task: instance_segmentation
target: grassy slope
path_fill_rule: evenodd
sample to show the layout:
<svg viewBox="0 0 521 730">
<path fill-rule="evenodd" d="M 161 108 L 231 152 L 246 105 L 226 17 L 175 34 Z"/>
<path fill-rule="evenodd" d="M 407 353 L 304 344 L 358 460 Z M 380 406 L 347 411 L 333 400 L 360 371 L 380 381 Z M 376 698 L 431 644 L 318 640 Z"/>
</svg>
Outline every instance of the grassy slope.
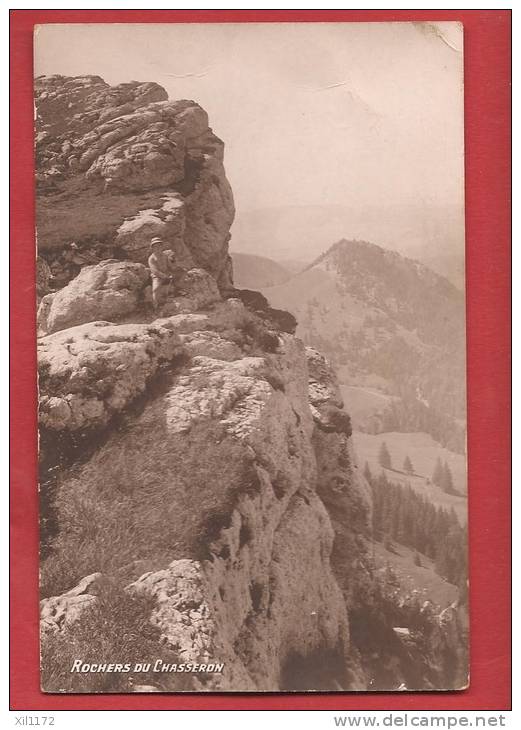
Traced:
<svg viewBox="0 0 521 730">
<path fill-rule="evenodd" d="M 241 446 L 214 424 L 201 423 L 186 434 L 170 435 L 165 425 L 164 406 L 161 397 L 149 404 L 138 423 L 114 433 L 86 464 L 74 467 L 60 477 L 54 497 L 55 518 L 60 530 L 50 541 L 48 556 L 41 563 L 41 597 L 59 594 L 75 585 L 80 578 L 95 571 L 114 576 L 128 569 L 127 579 L 134 579 L 144 572 L 165 567 L 171 560 L 184 557 L 205 558 L 211 542 L 216 539 L 221 528 L 228 525 L 236 494 L 254 486 L 256 476 L 245 461 Z"/>
<path fill-rule="evenodd" d="M 466 493 L 466 460 L 464 456 L 452 452 L 442 447 L 426 433 L 404 433 L 390 432 L 374 435 L 354 431 L 353 438 L 360 467 L 367 461 L 372 472 L 378 474 L 382 469 L 378 461 L 378 455 L 381 444 L 385 441 L 389 450 L 394 468 L 384 470 L 389 480 L 402 484 L 409 484 L 419 493 L 423 495 L 436 505 L 449 510 L 453 506 L 462 524 L 467 521 L 467 500 L 465 496 L 458 497 L 445 494 L 441 489 L 430 482 L 438 456 L 449 465 L 452 472 L 455 488 L 462 493 Z M 410 456 L 415 472 L 413 476 L 406 475 L 401 469 L 406 455 Z"/>
<path fill-rule="evenodd" d="M 372 550 L 376 566 L 381 569 L 389 565 L 396 574 L 404 588 L 409 591 L 418 591 L 425 600 L 429 600 L 443 608 L 452 603 L 458 597 L 458 589 L 435 572 L 432 561 L 422 555 L 420 557 L 422 566 L 417 566 L 414 562 L 415 551 L 399 544 L 393 542 L 392 551 L 387 551 L 381 543 L 373 543 Z"/>
</svg>

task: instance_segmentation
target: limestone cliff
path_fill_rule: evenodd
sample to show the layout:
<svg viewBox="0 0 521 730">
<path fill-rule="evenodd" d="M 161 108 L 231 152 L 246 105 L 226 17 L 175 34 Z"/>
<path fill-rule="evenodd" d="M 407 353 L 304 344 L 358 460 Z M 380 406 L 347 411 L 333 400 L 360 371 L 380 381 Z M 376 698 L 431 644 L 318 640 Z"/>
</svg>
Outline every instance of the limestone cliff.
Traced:
<svg viewBox="0 0 521 730">
<path fill-rule="evenodd" d="M 39 257 L 42 272 L 39 351 L 42 553 L 41 590 L 43 688 L 47 691 L 91 691 L 83 675 L 70 674 L 69 660 L 120 662 L 131 656 L 144 663 L 165 657 L 172 662 L 225 665 L 220 673 L 195 673 L 185 685 L 173 675 L 146 674 L 147 685 L 123 674 L 94 687 L 103 691 L 178 690 L 248 691 L 368 689 L 369 683 L 350 635 L 348 594 L 363 566 L 370 534 L 371 498 L 351 445 L 351 426 L 328 361 L 295 337 L 292 316 L 272 309 L 261 295 L 234 290 L 227 246 L 234 208 L 223 166 L 223 145 L 209 128 L 206 113 L 192 101 L 170 102 L 159 85 L 134 83 L 110 87 L 98 77 L 51 77 L 36 80 Z M 171 290 L 161 312 L 151 311 L 146 255 L 150 236 L 160 234 L 182 264 L 182 296 Z"/>
<path fill-rule="evenodd" d="M 42 442 L 51 460 L 65 434 L 89 441 L 98 430 L 103 435 L 84 462 L 60 469 L 54 495 L 60 531 L 47 560 L 52 574 L 52 561 L 71 544 L 64 525 L 70 504 L 89 521 L 89 541 L 101 547 L 108 532 L 125 530 L 136 561 L 147 559 L 155 567 L 128 584 L 127 591 L 145 592 L 154 597 L 153 619 L 164 639 L 185 662 L 226 662 L 226 671 L 205 684 L 206 689 L 275 690 L 281 687 L 286 664 L 292 657 L 328 653 L 343 668 L 336 679 L 345 689 L 363 686 L 356 674 L 348 671 L 351 662 L 347 609 L 329 562 L 335 532 L 318 492 L 316 463 L 334 458 L 337 474 L 346 474 L 339 502 L 366 502 L 356 475 L 337 462 L 337 439 L 349 439 L 332 418 L 326 427 L 309 401 L 306 350 L 293 335 L 272 332 L 272 352 L 265 352 L 248 332 L 258 319 L 234 298 L 198 314 L 178 315 L 146 325 L 90 323 L 41 338 Z M 88 548 L 81 559 L 74 558 L 75 569 L 84 575 L 95 566 L 105 575 L 125 567 L 130 556 L 119 556 L 117 536 L 102 556 Z M 153 533 L 166 527 L 159 559 Z M 126 412 L 137 395 L 145 393 L 139 411 Z M 120 499 L 124 497 L 131 514 L 120 520 Z M 66 573 L 60 579 L 73 585 L 83 575 Z M 116 413 L 125 413 L 125 420 L 113 428 Z M 71 605 L 77 616 L 78 599 L 74 591 Z M 148 385 L 159 370 L 161 374 L 151 389 Z M 141 501 L 146 500 L 148 512 L 144 516 Z M 87 524 L 75 526 L 87 535 Z"/>
<path fill-rule="evenodd" d="M 47 258 L 52 273 L 62 285 L 75 275 L 84 264 L 115 257 L 144 263 L 148 255 L 148 243 L 153 235 L 163 236 L 185 268 L 197 266 L 208 270 L 222 288 L 230 285 L 230 262 L 227 252 L 230 226 L 234 216 L 233 196 L 223 169 L 223 144 L 209 129 L 207 113 L 193 101 L 168 101 L 166 92 L 158 84 L 133 82 L 111 87 L 97 76 L 75 77 L 52 76 L 38 78 L 35 83 L 37 194 L 37 223 L 39 251 Z"/>
</svg>

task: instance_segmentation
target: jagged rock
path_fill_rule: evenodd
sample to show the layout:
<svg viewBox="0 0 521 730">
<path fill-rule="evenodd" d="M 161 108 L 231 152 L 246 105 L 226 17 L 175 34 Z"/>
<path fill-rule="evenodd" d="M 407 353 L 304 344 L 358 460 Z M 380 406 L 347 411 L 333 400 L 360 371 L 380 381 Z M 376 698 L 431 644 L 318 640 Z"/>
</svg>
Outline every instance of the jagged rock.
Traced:
<svg viewBox="0 0 521 730">
<path fill-rule="evenodd" d="M 40 603 L 40 621 L 41 631 L 43 635 L 50 632 L 54 633 L 63 631 L 80 619 L 84 611 L 94 606 L 97 600 L 96 596 L 88 592 L 88 588 L 93 588 L 101 576 L 99 572 L 85 577 L 73 588 L 62 595 L 43 599 Z"/>
<path fill-rule="evenodd" d="M 310 347 L 306 347 L 307 364 L 309 376 L 309 395 L 310 403 L 316 408 L 325 403 L 329 403 L 340 408 L 344 407 L 343 401 L 340 391 L 337 378 L 329 362 L 321 353 Z"/>
<path fill-rule="evenodd" d="M 163 640 L 177 653 L 181 661 L 190 662 L 209 662 L 213 655 L 213 644 L 215 628 L 205 596 L 204 579 L 200 564 L 196 561 L 183 559 L 174 561 L 164 570 L 144 574 L 136 581 L 128 586 L 127 590 L 131 592 L 144 593 L 154 598 L 156 604 L 151 619 L 153 623 L 161 628 Z M 189 621 L 182 620 L 189 616 Z"/>
<path fill-rule="evenodd" d="M 165 100 L 168 94 L 157 84 L 132 82 L 120 84 L 112 88 L 98 76 L 67 77 L 59 75 L 37 77 L 35 81 L 35 92 L 38 100 L 37 111 L 39 119 L 39 128 L 36 139 L 37 150 L 60 152 L 66 141 L 60 143 L 60 138 L 66 130 L 73 130 L 77 134 L 89 129 L 93 122 L 108 120 L 134 108 L 151 102 Z M 49 164 L 58 164 L 56 157 L 50 160 Z M 68 151 L 73 146 L 69 140 Z"/>
<path fill-rule="evenodd" d="M 87 322 L 116 319 L 135 310 L 142 296 L 142 292 L 149 278 L 149 271 L 141 264 L 111 260 L 107 260 L 96 265 L 84 267 L 78 276 L 65 287 L 54 294 L 45 297 L 38 311 L 38 325 L 40 330 L 48 334 Z"/>
<path fill-rule="evenodd" d="M 224 361 L 230 361 L 240 359 L 243 354 L 240 348 L 233 342 L 221 336 L 217 332 L 207 331 L 196 331 L 190 334 L 184 334 L 180 335 L 180 339 L 183 345 L 185 352 L 191 357 L 204 356 Z"/>
<path fill-rule="evenodd" d="M 250 321 L 251 317 L 240 301 L 234 299 L 230 299 L 223 302 L 219 302 L 207 308 L 205 312 L 185 313 L 156 319 L 154 323 L 176 331 L 181 334 L 185 334 L 197 331 L 213 330 L 229 334 L 243 328 Z"/>
<path fill-rule="evenodd" d="M 183 351 L 175 331 L 156 324 L 136 324 L 114 325 L 107 322 L 91 322 L 44 337 L 40 340 L 38 353 L 40 401 L 40 423 L 48 429 L 55 431 L 88 429 L 105 425 L 113 415 L 123 410 L 128 404 L 145 390 L 147 383 L 163 364 L 170 362 Z"/>
<path fill-rule="evenodd" d="M 163 316 L 167 316 L 183 312 L 190 313 L 198 310 L 220 301 L 221 297 L 216 281 L 208 272 L 203 269 L 194 268 L 189 270 L 181 277 L 177 277 L 172 287 L 171 292 L 161 308 L 161 312 Z M 183 294 L 179 296 L 176 290 L 182 288 Z"/>
<path fill-rule="evenodd" d="M 351 426 L 349 416 L 342 408 L 342 400 L 336 376 L 327 359 L 313 348 L 306 347 L 306 354 L 309 380 L 308 387 L 310 406 L 315 426 L 313 440 L 318 469 L 317 491 L 332 517 L 336 528 L 342 534 L 348 525 L 351 534 L 360 534 L 367 538 L 371 537 L 372 513 L 372 498 L 370 488 L 358 467 L 351 438 Z"/>
<path fill-rule="evenodd" d="M 232 288 L 227 291 L 228 296 L 238 299 L 249 309 L 256 312 L 262 312 L 269 307 L 269 303 L 265 296 L 259 292 L 245 289 L 240 289 Z"/>
<path fill-rule="evenodd" d="M 35 84 L 37 181 L 39 189 L 37 203 L 37 223 L 39 247 L 51 263 L 59 258 L 62 247 L 74 240 L 81 250 L 95 237 L 107 250 L 114 245 L 131 260 L 146 263 L 150 236 L 160 235 L 173 250 L 181 266 L 205 268 L 223 288 L 231 287 L 230 261 L 227 253 L 230 227 L 234 217 L 233 197 L 223 169 L 223 145 L 209 127 L 206 112 L 193 101 L 167 101 L 166 91 L 156 84 L 132 82 L 111 87 L 98 77 L 75 77 L 52 76 L 38 78 Z"/>
<path fill-rule="evenodd" d="M 115 245 L 124 251 L 131 260 L 145 261 L 150 254 L 150 242 L 153 237 L 157 236 L 168 242 L 177 265 L 185 269 L 194 268 L 194 260 L 184 241 L 186 223 L 185 218 L 185 207 L 183 197 L 178 193 L 167 193 L 163 196 L 161 207 L 156 209 L 152 208 L 140 211 L 135 215 L 124 220 L 117 230 Z"/>
<path fill-rule="evenodd" d="M 173 432 L 186 432 L 198 421 L 210 418 L 217 419 L 227 426 L 235 435 L 244 434 L 259 415 L 265 403 L 271 395 L 272 389 L 269 383 L 261 377 L 267 368 L 264 359 L 251 357 L 230 363 L 206 357 L 199 356 L 194 358 L 189 370 L 178 378 L 168 396 L 169 406 L 166 413 L 167 423 Z M 239 402 L 242 406 L 238 414 L 233 406 Z"/>
<path fill-rule="evenodd" d="M 295 334 L 297 326 L 297 320 L 291 313 L 284 310 L 275 309 L 269 306 L 264 313 L 264 318 L 275 326 L 276 326 L 279 331 L 285 332 L 291 334 Z"/>
</svg>

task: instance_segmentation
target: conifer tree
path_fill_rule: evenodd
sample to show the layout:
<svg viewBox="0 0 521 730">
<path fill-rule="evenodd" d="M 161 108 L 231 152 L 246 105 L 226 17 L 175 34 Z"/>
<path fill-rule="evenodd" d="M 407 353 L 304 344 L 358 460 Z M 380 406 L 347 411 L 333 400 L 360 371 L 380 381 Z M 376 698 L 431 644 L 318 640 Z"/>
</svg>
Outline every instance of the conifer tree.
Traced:
<svg viewBox="0 0 521 730">
<path fill-rule="evenodd" d="M 403 465 L 403 469 L 405 473 L 410 475 L 414 474 L 414 470 L 413 465 L 409 456 L 407 454 L 406 456 Z"/>
<path fill-rule="evenodd" d="M 456 494 L 454 487 L 453 479 L 451 470 L 446 461 L 445 461 L 442 468 L 442 475 L 441 486 L 444 492 L 452 495 Z"/>
<path fill-rule="evenodd" d="M 391 469 L 391 456 L 384 440 L 381 445 L 379 452 L 379 464 L 384 468 Z"/>
</svg>

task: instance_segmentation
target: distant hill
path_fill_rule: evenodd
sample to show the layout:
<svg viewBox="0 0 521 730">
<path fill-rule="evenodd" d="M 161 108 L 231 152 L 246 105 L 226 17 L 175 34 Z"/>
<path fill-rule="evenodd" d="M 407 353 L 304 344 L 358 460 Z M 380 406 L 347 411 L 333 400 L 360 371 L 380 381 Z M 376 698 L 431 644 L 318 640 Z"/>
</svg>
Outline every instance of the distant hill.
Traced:
<svg viewBox="0 0 521 730">
<path fill-rule="evenodd" d="M 297 333 L 307 343 L 326 353 L 336 368 L 342 383 L 362 389 L 357 395 L 357 410 L 364 415 L 363 399 L 368 398 L 384 415 L 373 426 L 373 431 L 425 431 L 452 450 L 463 451 L 464 432 L 461 422 L 465 417 L 465 356 L 464 295 L 454 285 L 419 262 L 365 241 L 341 239 L 304 270 L 283 284 L 262 289 L 272 306 L 292 311 L 299 323 Z M 396 398 L 381 399 L 377 393 Z"/>
<path fill-rule="evenodd" d="M 235 287 L 257 290 L 266 287 L 275 286 L 283 283 L 288 280 L 293 272 L 281 264 L 265 257 L 237 252 L 231 252 L 233 263 L 234 281 Z"/>
<path fill-rule="evenodd" d="M 288 259 L 304 260 L 309 264 L 335 241 L 342 237 L 372 241 L 380 245 L 421 261 L 462 289 L 464 282 L 464 220 L 462 210 L 456 206 L 417 205 L 352 207 L 348 205 L 328 205 L 324 206 L 284 206 L 245 211 L 240 209 L 233 224 L 231 247 L 245 253 L 261 254 L 279 262 Z"/>
</svg>

